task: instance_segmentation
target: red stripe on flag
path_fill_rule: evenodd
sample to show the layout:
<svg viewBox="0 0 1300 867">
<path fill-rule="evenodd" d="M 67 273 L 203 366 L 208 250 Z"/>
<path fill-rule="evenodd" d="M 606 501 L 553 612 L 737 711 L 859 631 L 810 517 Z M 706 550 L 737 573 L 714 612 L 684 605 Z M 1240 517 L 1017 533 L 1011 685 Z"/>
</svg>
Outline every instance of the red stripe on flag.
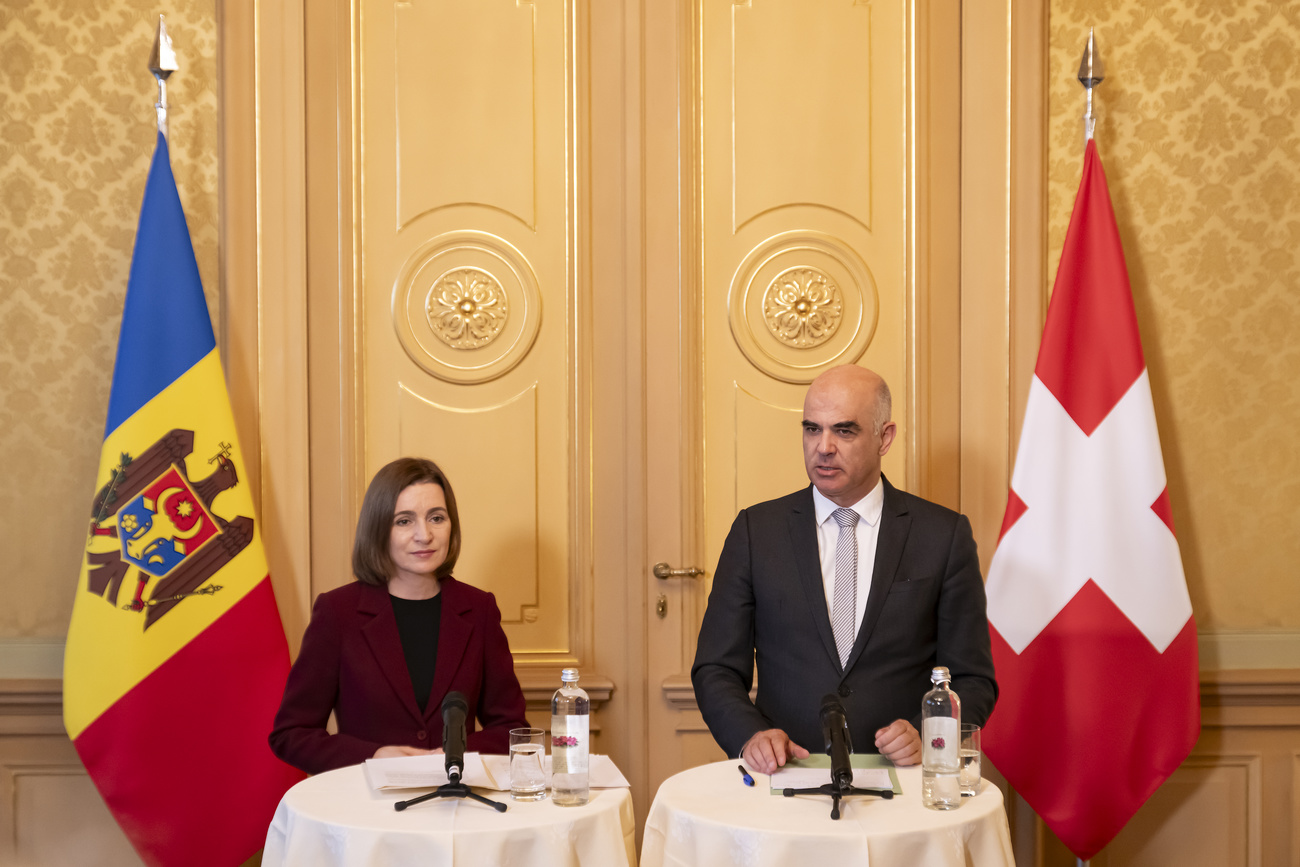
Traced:
<svg viewBox="0 0 1300 867">
<path fill-rule="evenodd" d="M 999 543 L 1006 533 L 1027 510 L 1027 506 L 1013 489 L 1008 490 L 1008 500 L 1001 529 L 998 538 Z"/>
<path fill-rule="evenodd" d="M 1000 692 L 998 704 L 982 735 L 985 754 L 1073 853 L 1087 861 L 1100 851 L 1188 754 L 1200 732 L 1196 631 L 1192 618 L 1162 655 L 1096 584 L 1090 580 L 1019 656 L 990 625 L 993 654 Z"/>
<path fill-rule="evenodd" d="M 1090 435 L 1139 376 L 1145 366 L 1125 260 L 1103 169 L 1093 141 L 1088 141 L 1081 182 L 1067 233 L 1050 303 L 1035 372 L 1085 434 Z"/>
<path fill-rule="evenodd" d="M 1176 536 L 1170 500 L 1167 485 L 1151 506 L 1152 511 L 1167 525 L 1171 533 Z"/>
<path fill-rule="evenodd" d="M 114 816 L 148 865 L 230 866 L 244 861 L 262 846 L 275 809 L 284 792 L 304 775 L 273 757 L 266 742 L 289 669 L 288 649 L 268 577 L 219 619 L 182 648 L 88 726 L 75 741 L 76 748 Z"/>
</svg>

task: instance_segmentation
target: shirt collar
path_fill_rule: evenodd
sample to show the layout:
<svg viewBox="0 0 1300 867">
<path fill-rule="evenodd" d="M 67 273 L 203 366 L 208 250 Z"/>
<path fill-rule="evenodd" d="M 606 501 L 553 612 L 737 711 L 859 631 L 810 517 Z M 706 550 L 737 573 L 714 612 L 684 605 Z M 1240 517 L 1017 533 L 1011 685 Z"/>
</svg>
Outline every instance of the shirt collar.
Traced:
<svg viewBox="0 0 1300 867">
<path fill-rule="evenodd" d="M 878 522 L 883 510 L 883 480 L 878 480 L 877 485 L 865 496 L 857 502 L 848 507 L 859 514 L 861 520 L 874 527 Z M 825 496 L 813 485 L 813 492 L 814 505 L 817 524 L 820 525 L 831 519 L 834 512 L 840 507 Z"/>
</svg>

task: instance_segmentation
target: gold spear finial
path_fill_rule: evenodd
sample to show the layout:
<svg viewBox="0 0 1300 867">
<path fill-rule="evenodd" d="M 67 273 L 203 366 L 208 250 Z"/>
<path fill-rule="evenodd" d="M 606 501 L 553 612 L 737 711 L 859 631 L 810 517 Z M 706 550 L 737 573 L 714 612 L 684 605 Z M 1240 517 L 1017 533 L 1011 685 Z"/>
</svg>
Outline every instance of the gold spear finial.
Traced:
<svg viewBox="0 0 1300 867">
<path fill-rule="evenodd" d="M 178 69 L 176 58 L 171 39 L 166 30 L 164 16 L 160 14 L 158 25 L 149 61 L 149 69 L 157 80 L 159 91 L 158 101 L 155 105 L 158 129 L 166 139 L 168 133 L 168 107 L 166 95 L 166 81 L 170 74 Z"/>
<path fill-rule="evenodd" d="M 1105 76 L 1105 68 L 1098 51 L 1093 28 L 1090 28 L 1088 40 L 1081 61 L 1077 77 L 1086 90 L 1087 100 L 1084 116 L 1084 126 L 1085 142 L 1093 139 L 1097 119 L 1093 115 L 1093 89 L 1103 81 Z"/>
</svg>

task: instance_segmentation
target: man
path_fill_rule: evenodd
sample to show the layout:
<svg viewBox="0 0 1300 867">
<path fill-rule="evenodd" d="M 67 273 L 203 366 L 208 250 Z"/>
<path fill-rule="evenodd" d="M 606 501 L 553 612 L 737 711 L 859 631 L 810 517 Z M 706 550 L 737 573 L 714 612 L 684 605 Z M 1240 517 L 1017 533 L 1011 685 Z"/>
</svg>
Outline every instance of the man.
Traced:
<svg viewBox="0 0 1300 867">
<path fill-rule="evenodd" d="M 788 760 L 825 747 L 818 714 L 824 694 L 836 693 L 844 704 L 855 751 L 874 749 L 900 766 L 920 762 L 920 710 L 933 665 L 947 666 L 962 704 L 962 721 L 984 724 L 997 697 L 986 615 L 984 589 L 969 521 L 957 513 L 894 488 L 881 474 L 881 462 L 896 434 L 888 388 L 881 376 L 850 364 L 823 373 L 810 386 L 804 403 L 803 447 L 810 488 L 740 511 L 723 546 L 701 630 L 692 676 L 697 701 L 711 732 L 729 756 L 740 755 L 749 767 L 770 775 Z M 756 662 L 758 675 L 757 701 L 749 700 Z"/>
</svg>

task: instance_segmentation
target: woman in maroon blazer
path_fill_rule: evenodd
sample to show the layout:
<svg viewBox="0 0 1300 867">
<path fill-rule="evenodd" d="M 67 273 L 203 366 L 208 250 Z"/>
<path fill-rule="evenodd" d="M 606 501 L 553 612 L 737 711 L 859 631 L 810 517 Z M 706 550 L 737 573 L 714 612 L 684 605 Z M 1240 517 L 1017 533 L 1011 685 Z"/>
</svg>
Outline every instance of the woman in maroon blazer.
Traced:
<svg viewBox="0 0 1300 867">
<path fill-rule="evenodd" d="M 358 581 L 318 596 L 269 739 L 273 752 L 285 762 L 311 774 L 359 763 L 368 758 L 439 752 L 442 738 L 441 702 L 450 690 L 463 693 L 474 716 L 468 723 L 468 750 L 490 753 L 507 753 L 509 729 L 526 726 L 525 703 L 493 595 L 457 581 L 451 574 L 461 546 L 460 528 L 453 490 L 442 471 L 431 461 L 404 457 L 383 467 L 372 481 L 363 501 L 353 552 L 353 569 Z M 325 730 L 331 711 L 335 714 L 338 734 Z"/>
</svg>

